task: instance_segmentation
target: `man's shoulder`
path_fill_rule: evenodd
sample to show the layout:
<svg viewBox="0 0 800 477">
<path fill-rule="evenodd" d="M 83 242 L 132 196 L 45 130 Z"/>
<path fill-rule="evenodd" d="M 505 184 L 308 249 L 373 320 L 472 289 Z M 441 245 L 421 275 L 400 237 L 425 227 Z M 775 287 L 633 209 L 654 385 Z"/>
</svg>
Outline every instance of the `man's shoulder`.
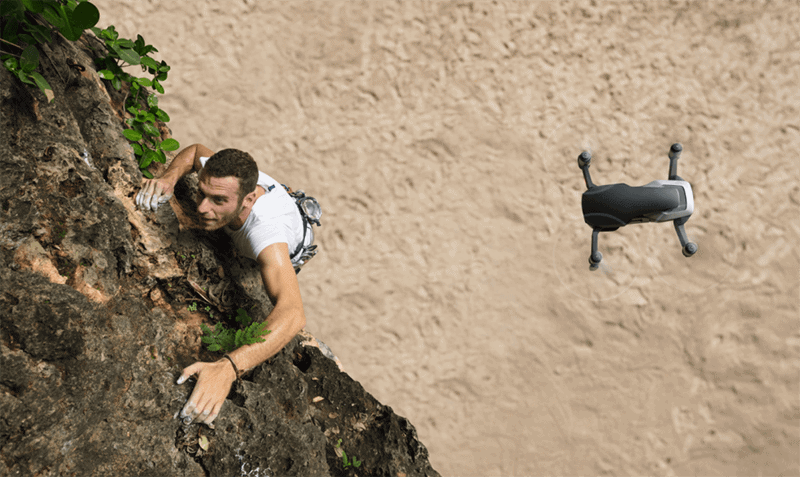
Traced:
<svg viewBox="0 0 800 477">
<path fill-rule="evenodd" d="M 261 186 L 269 193 L 282 190 L 285 192 L 285 190 L 281 184 L 275 179 L 264 172 L 260 170 L 258 171 L 259 175 L 257 184 Z"/>
<path fill-rule="evenodd" d="M 267 189 L 267 192 L 257 199 L 251 211 L 255 219 L 253 225 L 256 226 L 260 223 L 264 222 L 268 223 L 294 212 L 297 208 L 295 200 L 279 185 L 271 190 Z"/>
</svg>

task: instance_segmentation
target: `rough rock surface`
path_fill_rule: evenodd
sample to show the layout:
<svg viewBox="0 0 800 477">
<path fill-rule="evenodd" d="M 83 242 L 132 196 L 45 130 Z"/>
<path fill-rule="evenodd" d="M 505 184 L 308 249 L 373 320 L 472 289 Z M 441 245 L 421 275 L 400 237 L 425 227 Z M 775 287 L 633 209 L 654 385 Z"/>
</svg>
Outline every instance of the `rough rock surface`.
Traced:
<svg viewBox="0 0 800 477">
<path fill-rule="evenodd" d="M 133 199 L 141 178 L 131 150 L 122 135 L 118 93 L 104 86 L 93 69 L 87 37 L 77 44 L 61 40 L 42 47 L 44 75 L 54 88 L 56 102 L 48 104 L 41 94 L 22 85 L 0 67 L 0 348 L 0 475 L 170 475 L 436 475 L 411 423 L 382 405 L 318 350 L 311 335 L 300 334 L 280 353 L 235 384 L 214 429 L 194 424 L 186 426 L 174 417 L 186 400 L 192 384 L 174 385 L 181 369 L 196 360 L 218 358 L 201 348 L 199 325 L 209 314 L 188 311 L 187 303 L 204 302 L 218 317 L 243 306 L 258 320 L 266 319 L 270 307 L 253 266 L 235 257 L 225 243 L 181 228 L 175 215 L 166 207 L 148 216 L 135 209 Z M 359 468 L 343 467 L 342 450 L 362 463 Z M 85 72 L 68 66 L 68 58 L 85 67 Z"/>
<path fill-rule="evenodd" d="M 267 173 L 318 198 L 325 212 L 317 241 L 323 250 L 300 275 L 309 329 L 335 349 L 349 374 L 414 424 L 441 475 L 658 475 L 800 475 L 800 170 L 792 159 L 800 148 L 800 9 L 796 0 L 740 1 L 516 1 L 512 0 L 358 1 L 211 0 L 134 2 L 93 0 L 101 12 L 101 26 L 114 25 L 126 39 L 141 34 L 172 67 L 161 106 L 171 115 L 174 136 L 185 144 L 199 142 L 216 151 L 231 146 L 250 152 Z M 641 185 L 667 177 L 669 144 L 684 144 L 678 173 L 693 185 L 696 209 L 685 230 L 701 248 L 690 260 L 682 256 L 672 223 L 634 225 L 600 237 L 604 268 L 588 271 L 589 230 L 580 213 L 584 183 L 575 158 L 584 148 L 593 150 L 592 179 L 601 184 Z"/>
</svg>

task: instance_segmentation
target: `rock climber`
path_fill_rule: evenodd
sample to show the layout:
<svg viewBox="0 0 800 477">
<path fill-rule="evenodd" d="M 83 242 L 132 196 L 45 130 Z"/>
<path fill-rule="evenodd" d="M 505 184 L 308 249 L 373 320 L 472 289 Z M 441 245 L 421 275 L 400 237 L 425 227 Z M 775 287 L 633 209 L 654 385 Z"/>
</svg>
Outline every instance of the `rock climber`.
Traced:
<svg viewBox="0 0 800 477">
<path fill-rule="evenodd" d="M 197 383 L 180 416 L 209 424 L 216 419 L 234 381 L 245 371 L 258 365 L 279 352 L 305 325 L 306 321 L 296 274 L 303 261 L 298 257 L 310 258 L 307 250 L 312 249 L 313 234 L 304 211 L 282 185 L 258 169 L 256 163 L 248 153 L 234 149 L 226 149 L 215 153 L 204 145 L 194 144 L 180 151 L 162 176 L 156 179 L 144 180 L 142 188 L 136 197 L 136 205 L 144 211 L 152 210 L 171 199 L 177 180 L 193 171 L 199 171 L 198 206 L 199 228 L 209 231 L 223 229 L 231 238 L 239 252 L 257 262 L 266 291 L 274 306 L 268 318 L 271 332 L 263 337 L 266 341 L 240 347 L 215 362 L 196 362 L 183 370 L 176 384 L 181 384 L 192 375 L 197 375 Z"/>
</svg>

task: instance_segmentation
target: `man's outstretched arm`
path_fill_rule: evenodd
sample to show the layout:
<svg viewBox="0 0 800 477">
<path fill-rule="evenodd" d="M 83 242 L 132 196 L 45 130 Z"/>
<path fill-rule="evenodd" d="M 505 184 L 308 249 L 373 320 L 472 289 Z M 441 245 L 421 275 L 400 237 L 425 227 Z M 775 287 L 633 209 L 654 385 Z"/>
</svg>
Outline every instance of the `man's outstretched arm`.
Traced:
<svg viewBox="0 0 800 477">
<path fill-rule="evenodd" d="M 278 353 L 305 325 L 305 317 L 296 274 L 289 258 L 288 245 L 284 243 L 276 243 L 265 248 L 258 257 L 263 282 L 274 307 L 267 320 L 271 332 L 264 336 L 265 342 L 242 346 L 229 354 L 238 369 L 243 371 L 254 367 Z M 201 422 L 212 423 L 217 416 L 236 376 L 232 364 L 224 358 L 213 363 L 197 362 L 184 369 L 177 383 L 182 384 L 190 375 L 197 374 L 197 384 L 181 414 L 182 417 L 190 416 Z"/>
<path fill-rule="evenodd" d="M 175 185 L 180 178 L 192 171 L 198 171 L 202 168 L 200 157 L 210 157 L 214 152 L 200 144 L 194 144 L 183 149 L 173 160 L 167 170 L 159 179 L 145 179 L 135 201 L 138 207 L 143 210 L 156 210 L 159 205 L 168 201 L 172 196 Z"/>
</svg>

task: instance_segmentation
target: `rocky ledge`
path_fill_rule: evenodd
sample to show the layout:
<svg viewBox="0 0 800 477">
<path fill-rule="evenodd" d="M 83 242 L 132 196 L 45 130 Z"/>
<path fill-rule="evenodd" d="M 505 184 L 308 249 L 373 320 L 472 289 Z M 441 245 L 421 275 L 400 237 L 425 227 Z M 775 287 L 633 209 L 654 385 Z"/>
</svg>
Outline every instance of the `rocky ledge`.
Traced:
<svg viewBox="0 0 800 477">
<path fill-rule="evenodd" d="M 141 178 L 132 150 L 122 135 L 122 94 L 107 86 L 95 73 L 90 46 L 101 47 L 90 37 L 74 43 L 61 39 L 42 47 L 44 75 L 54 88 L 55 101 L 51 103 L 0 68 L 0 346 L 0 475 L 40 476 L 133 475 L 195 476 L 438 475 L 429 464 L 427 450 L 418 440 L 413 425 L 376 400 L 320 351 L 313 337 L 304 333 L 296 337 L 284 350 L 235 384 L 213 429 L 201 424 L 184 425 L 176 416 L 191 391 L 191 384 L 175 385 L 182 368 L 198 359 L 213 360 L 220 357 L 202 349 L 200 323 L 209 321 L 209 313 L 189 310 L 188 303 L 199 302 L 220 317 L 244 306 L 256 320 L 264 320 L 271 308 L 253 264 L 237 258 L 225 241 L 180 226 L 180 200 L 147 216 L 135 208 L 133 200 Z"/>
</svg>

